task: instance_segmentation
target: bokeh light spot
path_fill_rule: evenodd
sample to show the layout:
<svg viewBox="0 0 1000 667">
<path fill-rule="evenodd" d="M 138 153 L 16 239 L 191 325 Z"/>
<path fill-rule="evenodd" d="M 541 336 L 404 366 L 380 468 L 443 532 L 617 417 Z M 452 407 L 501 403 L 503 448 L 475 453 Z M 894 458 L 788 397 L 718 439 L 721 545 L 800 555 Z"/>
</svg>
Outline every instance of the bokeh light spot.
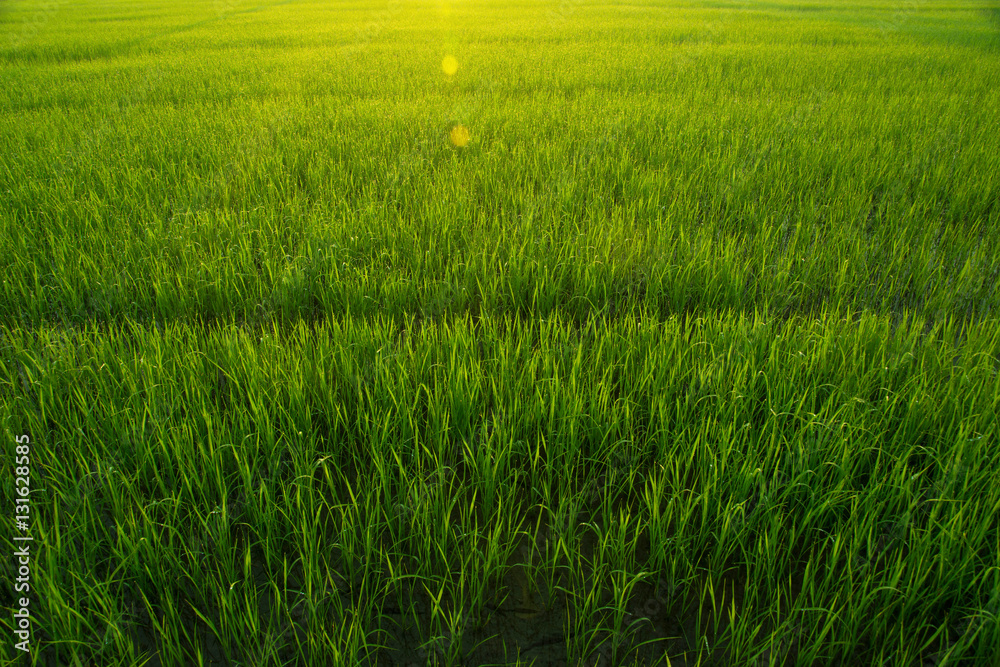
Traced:
<svg viewBox="0 0 1000 667">
<path fill-rule="evenodd" d="M 469 129 L 462 125 L 457 125 L 450 131 L 450 139 L 453 145 L 457 147 L 463 147 L 467 146 L 470 140 Z"/>
<path fill-rule="evenodd" d="M 445 74 L 449 76 L 453 75 L 457 72 L 458 66 L 458 62 L 454 57 L 449 55 L 444 58 L 442 62 L 442 69 Z"/>
</svg>

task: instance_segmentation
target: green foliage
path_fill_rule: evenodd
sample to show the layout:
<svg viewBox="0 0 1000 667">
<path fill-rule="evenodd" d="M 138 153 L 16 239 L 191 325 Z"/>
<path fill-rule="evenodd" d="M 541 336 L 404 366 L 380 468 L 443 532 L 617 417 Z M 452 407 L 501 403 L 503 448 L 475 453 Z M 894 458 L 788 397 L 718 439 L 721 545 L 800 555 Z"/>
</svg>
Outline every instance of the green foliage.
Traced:
<svg viewBox="0 0 1000 667">
<path fill-rule="evenodd" d="M 8 3 L 0 17 L 0 418 L 6 437 L 31 434 L 36 663 L 57 664 L 669 664 L 985 664 L 1000 652 L 1000 487 L 998 483 L 1000 144 L 996 22 L 975 3 L 660 2 L 594 5 L 574 1 L 329 3 L 216 1 L 212 3 Z M 3 497 L 14 506 L 14 466 L 3 466 Z M 455 127 L 469 130 L 467 147 L 449 141 Z M 0 601 L 14 609 L 12 586 L 4 585 Z M 449 54 L 459 65 L 449 76 L 440 65 Z"/>
</svg>

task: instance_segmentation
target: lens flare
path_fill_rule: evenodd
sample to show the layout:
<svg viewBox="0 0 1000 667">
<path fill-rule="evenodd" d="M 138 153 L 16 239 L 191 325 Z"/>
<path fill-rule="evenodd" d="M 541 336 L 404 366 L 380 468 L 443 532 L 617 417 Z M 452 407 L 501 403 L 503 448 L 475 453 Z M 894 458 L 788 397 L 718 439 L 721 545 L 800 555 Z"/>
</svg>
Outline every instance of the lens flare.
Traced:
<svg viewBox="0 0 1000 667">
<path fill-rule="evenodd" d="M 457 72 L 458 66 L 458 62 L 454 57 L 449 55 L 444 58 L 442 62 L 442 69 L 445 74 L 449 76 L 453 75 Z"/>
<path fill-rule="evenodd" d="M 453 145 L 457 147 L 466 147 L 470 140 L 469 130 L 464 125 L 457 125 L 450 131 L 450 139 Z"/>
</svg>

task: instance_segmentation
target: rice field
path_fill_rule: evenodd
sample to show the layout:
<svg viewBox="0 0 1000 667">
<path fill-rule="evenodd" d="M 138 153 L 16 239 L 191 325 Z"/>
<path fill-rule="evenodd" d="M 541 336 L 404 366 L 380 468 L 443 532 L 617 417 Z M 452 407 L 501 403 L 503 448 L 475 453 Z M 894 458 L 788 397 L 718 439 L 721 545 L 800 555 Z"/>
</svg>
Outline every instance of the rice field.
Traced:
<svg viewBox="0 0 1000 667">
<path fill-rule="evenodd" d="M 1000 7 L 983 0 L 669 0 L 597 3 L 582 0 L 184 1 L 13 0 L 0 4 L 0 413 L 4 443 L 0 637 L 0 665 L 691 666 L 863 665 L 932 667 L 1000 664 L 1000 68 Z"/>
</svg>

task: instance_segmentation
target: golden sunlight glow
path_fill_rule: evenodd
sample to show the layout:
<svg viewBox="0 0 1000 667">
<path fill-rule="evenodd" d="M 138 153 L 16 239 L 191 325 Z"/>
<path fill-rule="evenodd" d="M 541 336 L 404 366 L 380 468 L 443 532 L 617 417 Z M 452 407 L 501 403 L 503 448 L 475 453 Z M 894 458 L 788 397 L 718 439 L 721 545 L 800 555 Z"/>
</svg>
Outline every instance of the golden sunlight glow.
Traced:
<svg viewBox="0 0 1000 667">
<path fill-rule="evenodd" d="M 453 75 L 457 72 L 458 66 L 458 62 L 454 57 L 449 55 L 444 58 L 442 62 L 442 69 L 445 74 L 449 76 Z"/>
<path fill-rule="evenodd" d="M 450 131 L 450 139 L 453 145 L 457 147 L 464 147 L 468 145 L 470 138 L 469 130 L 464 125 L 457 125 Z"/>
</svg>

